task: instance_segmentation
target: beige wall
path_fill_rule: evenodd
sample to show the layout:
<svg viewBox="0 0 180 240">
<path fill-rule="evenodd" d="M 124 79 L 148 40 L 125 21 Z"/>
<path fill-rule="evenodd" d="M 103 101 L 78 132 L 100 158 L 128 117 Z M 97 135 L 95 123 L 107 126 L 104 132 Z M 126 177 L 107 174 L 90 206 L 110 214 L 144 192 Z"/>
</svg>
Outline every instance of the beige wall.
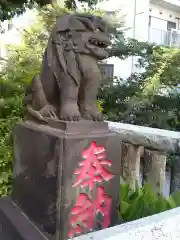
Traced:
<svg viewBox="0 0 180 240">
<path fill-rule="evenodd" d="M 149 5 L 149 9 L 151 9 L 151 12 L 149 12 L 149 15 L 153 17 L 159 18 L 167 21 L 175 22 L 177 25 L 178 27 L 178 19 L 177 21 L 176 17 L 180 18 L 180 12 L 176 12 L 172 10 L 167 9 L 160 6 L 155 5 L 151 4 Z M 163 14 L 160 14 L 161 13 Z"/>
</svg>

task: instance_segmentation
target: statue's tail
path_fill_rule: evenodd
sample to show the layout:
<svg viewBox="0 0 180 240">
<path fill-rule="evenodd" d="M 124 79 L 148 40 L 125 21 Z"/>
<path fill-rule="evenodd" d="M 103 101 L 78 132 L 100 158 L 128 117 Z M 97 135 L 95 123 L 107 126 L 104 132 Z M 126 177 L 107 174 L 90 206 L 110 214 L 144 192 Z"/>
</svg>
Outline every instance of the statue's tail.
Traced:
<svg viewBox="0 0 180 240">
<path fill-rule="evenodd" d="M 26 85 L 25 92 L 24 102 L 26 106 L 29 104 L 31 105 L 33 100 L 33 95 L 32 97 L 33 93 L 33 82 L 35 81 L 35 77 L 33 77 L 32 83 L 27 86 Z"/>
<path fill-rule="evenodd" d="M 32 105 L 27 105 L 26 109 L 27 107 L 27 111 L 30 115 L 31 116 L 40 121 L 47 122 L 48 122 L 41 114 L 39 111 L 34 110 L 31 106 Z"/>
<path fill-rule="evenodd" d="M 37 86 L 36 81 L 37 77 L 35 77 L 32 79 L 32 83 L 26 87 L 24 101 L 28 115 L 32 116 L 34 118 L 39 120 L 40 121 L 46 122 L 45 118 L 40 114 L 40 112 L 34 109 L 33 110 L 32 104 L 33 106 L 33 93 L 36 91 L 38 91 L 38 89 L 36 89 L 36 84 Z"/>
</svg>

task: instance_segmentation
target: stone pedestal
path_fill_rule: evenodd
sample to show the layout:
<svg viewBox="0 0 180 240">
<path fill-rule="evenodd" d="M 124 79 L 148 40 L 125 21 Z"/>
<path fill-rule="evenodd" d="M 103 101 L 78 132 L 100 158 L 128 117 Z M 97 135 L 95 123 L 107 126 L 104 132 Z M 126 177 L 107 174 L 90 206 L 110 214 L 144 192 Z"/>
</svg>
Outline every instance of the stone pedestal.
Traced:
<svg viewBox="0 0 180 240">
<path fill-rule="evenodd" d="M 17 207 L 17 205 L 13 203 L 12 199 L 9 197 L 4 198 L 0 199 L 0 239 L 3 240 L 54 240 L 54 238 L 53 237 L 41 232 L 28 218 L 21 210 L 21 209 Z"/>
<path fill-rule="evenodd" d="M 14 134 L 14 171 L 13 192 L 12 197 L 13 201 L 28 217 L 41 232 L 47 233 L 56 239 L 63 240 L 92 231 L 112 226 L 118 222 L 119 195 L 121 147 L 120 146 L 121 142 L 116 134 L 108 131 L 108 127 L 107 123 L 98 123 L 85 121 L 77 123 L 67 123 L 55 124 L 61 128 L 59 130 L 53 126 L 37 125 L 30 122 L 23 123 L 16 126 Z"/>
</svg>

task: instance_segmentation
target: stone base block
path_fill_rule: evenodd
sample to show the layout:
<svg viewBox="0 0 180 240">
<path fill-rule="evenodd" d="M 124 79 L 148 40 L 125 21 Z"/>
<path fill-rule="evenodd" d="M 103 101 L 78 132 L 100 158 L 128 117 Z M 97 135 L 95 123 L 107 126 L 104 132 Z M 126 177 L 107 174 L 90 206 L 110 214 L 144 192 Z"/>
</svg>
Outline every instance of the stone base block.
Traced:
<svg viewBox="0 0 180 240">
<path fill-rule="evenodd" d="M 33 225 L 33 224 L 28 218 L 12 201 L 10 197 L 8 197 L 0 200 L 0 239 L 3 240 L 53 240 L 55 239 L 51 236 L 46 235 L 48 234 L 42 232 Z"/>
<path fill-rule="evenodd" d="M 57 129 L 49 126 L 37 125 L 29 122 L 17 125 L 14 134 L 14 169 L 13 192 L 12 196 L 13 200 L 26 214 L 42 232 L 44 231 L 51 235 L 55 236 L 57 240 L 62 240 L 114 225 L 118 223 L 119 194 L 120 174 L 120 161 L 121 157 L 120 153 L 121 145 L 117 134 L 108 131 L 107 124 L 96 123 L 83 125 L 82 130 L 78 123 L 63 123 L 63 129 Z"/>
</svg>

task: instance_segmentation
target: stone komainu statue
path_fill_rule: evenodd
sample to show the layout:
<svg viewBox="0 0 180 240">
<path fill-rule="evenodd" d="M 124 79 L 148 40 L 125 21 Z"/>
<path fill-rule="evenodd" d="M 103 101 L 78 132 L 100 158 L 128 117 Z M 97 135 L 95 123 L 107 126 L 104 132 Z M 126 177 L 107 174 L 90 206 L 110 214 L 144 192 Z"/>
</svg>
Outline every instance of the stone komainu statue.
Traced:
<svg viewBox="0 0 180 240">
<path fill-rule="evenodd" d="M 88 14 L 69 14 L 61 17 L 55 25 L 49 39 L 47 47 L 45 51 L 42 65 L 42 69 L 39 76 L 34 78 L 31 84 L 27 89 L 25 97 L 25 103 L 27 107 L 27 112 L 26 119 L 32 119 L 32 118 L 45 121 L 49 118 L 53 118 L 68 121 L 78 121 L 82 118 L 87 120 L 102 121 L 103 119 L 102 115 L 98 110 L 96 106 L 96 98 L 101 78 L 101 74 L 98 65 L 98 61 L 107 58 L 109 55 L 107 47 L 110 45 L 110 38 L 108 32 L 108 27 L 106 23 L 101 17 Z"/>
</svg>

